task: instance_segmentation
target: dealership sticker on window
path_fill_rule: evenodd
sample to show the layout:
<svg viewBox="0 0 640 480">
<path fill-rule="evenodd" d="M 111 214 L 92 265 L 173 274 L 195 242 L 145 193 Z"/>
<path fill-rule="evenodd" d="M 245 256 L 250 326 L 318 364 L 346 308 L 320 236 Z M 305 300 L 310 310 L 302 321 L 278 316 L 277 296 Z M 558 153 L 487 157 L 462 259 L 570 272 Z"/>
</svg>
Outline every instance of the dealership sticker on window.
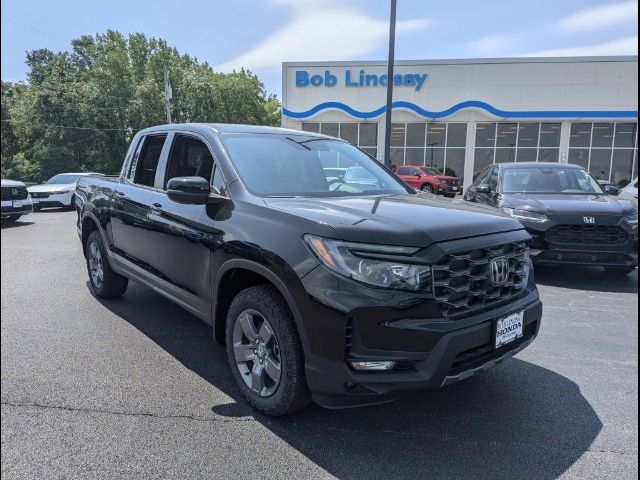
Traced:
<svg viewBox="0 0 640 480">
<path fill-rule="evenodd" d="M 495 348 L 498 348 L 515 340 L 523 336 L 524 311 L 517 312 L 497 321 L 495 341 Z"/>
</svg>

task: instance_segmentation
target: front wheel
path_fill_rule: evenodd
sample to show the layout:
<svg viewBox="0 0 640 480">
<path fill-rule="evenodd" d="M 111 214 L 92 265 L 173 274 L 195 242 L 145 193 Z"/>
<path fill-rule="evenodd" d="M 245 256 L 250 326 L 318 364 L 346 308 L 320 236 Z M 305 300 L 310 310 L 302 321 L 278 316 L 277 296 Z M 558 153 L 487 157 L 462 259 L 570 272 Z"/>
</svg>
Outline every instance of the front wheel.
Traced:
<svg viewBox="0 0 640 480">
<path fill-rule="evenodd" d="M 609 267 L 604 267 L 605 271 L 608 273 L 623 276 L 625 276 L 634 272 L 636 268 L 635 264 L 634 266 Z"/>
<path fill-rule="evenodd" d="M 431 184 L 425 184 L 421 186 L 421 191 L 428 193 L 433 193 L 433 188 Z"/>
<path fill-rule="evenodd" d="M 228 361 L 235 379 L 245 399 L 258 410 L 268 415 L 279 416 L 289 414 L 309 404 L 310 397 L 305 378 L 303 352 L 291 313 L 285 301 L 276 289 L 269 285 L 258 285 L 243 290 L 232 301 L 227 317 L 226 330 L 226 345 Z"/>
<path fill-rule="evenodd" d="M 128 284 L 128 279 L 116 273 L 112 270 L 108 260 L 106 250 L 99 231 L 92 231 L 88 238 L 85 247 L 85 252 L 89 277 L 89 286 L 92 293 L 96 296 L 102 298 L 111 298 L 120 296 L 126 291 Z"/>
</svg>

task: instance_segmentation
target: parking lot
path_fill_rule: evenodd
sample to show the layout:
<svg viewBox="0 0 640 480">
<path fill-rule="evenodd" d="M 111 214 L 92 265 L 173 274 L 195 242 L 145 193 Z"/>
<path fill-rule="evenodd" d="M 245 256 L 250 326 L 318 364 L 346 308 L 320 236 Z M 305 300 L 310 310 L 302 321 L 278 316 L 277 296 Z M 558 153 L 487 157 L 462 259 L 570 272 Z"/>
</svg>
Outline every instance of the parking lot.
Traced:
<svg viewBox="0 0 640 480">
<path fill-rule="evenodd" d="M 241 400 L 228 368 L 223 348 L 213 342 L 210 329 L 189 314 L 148 289 L 132 283 L 122 299 L 101 302 L 89 294 L 82 250 L 75 232 L 75 212 L 47 211 L 26 216 L 14 225 L 3 226 L 1 235 L 2 323 L 2 478 L 312 478 L 366 479 L 419 478 L 553 479 L 558 478 L 637 478 L 638 469 L 638 285 L 637 272 L 625 278 L 604 275 L 599 269 L 544 268 L 536 272 L 545 312 L 539 338 L 524 352 L 490 371 L 442 390 L 426 391 L 385 406 L 331 411 L 313 406 L 291 417 L 272 419 L 258 415 Z"/>
</svg>

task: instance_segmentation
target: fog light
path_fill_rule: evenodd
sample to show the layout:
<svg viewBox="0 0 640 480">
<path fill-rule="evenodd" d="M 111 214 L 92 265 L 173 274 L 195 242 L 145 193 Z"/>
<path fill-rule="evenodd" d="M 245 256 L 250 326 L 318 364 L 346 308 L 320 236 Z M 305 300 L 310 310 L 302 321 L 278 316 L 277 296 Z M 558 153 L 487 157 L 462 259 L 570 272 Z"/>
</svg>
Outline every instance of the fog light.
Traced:
<svg viewBox="0 0 640 480">
<path fill-rule="evenodd" d="M 351 361 L 350 364 L 353 369 L 361 371 L 379 371 L 390 370 L 394 368 L 397 362 L 394 361 Z"/>
</svg>

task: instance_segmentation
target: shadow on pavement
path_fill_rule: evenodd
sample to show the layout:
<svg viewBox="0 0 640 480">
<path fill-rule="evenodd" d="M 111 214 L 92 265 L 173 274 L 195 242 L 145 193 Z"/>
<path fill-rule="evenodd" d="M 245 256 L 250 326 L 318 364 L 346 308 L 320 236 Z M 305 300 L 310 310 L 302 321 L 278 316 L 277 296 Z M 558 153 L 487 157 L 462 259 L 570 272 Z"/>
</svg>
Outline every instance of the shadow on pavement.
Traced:
<svg viewBox="0 0 640 480">
<path fill-rule="evenodd" d="M 633 293 L 638 291 L 638 274 L 637 270 L 629 275 L 622 275 L 605 272 L 604 269 L 597 267 L 583 267 L 563 265 L 561 266 L 551 266 L 546 265 L 535 267 L 535 278 L 537 284 L 542 285 L 581 290 L 592 291 L 622 293 Z"/>
<path fill-rule="evenodd" d="M 486 373 L 442 390 L 426 391 L 383 406 L 343 410 L 326 410 L 314 405 L 290 417 L 274 419 L 258 414 L 244 403 L 230 373 L 223 347 L 213 342 L 211 328 L 157 294 L 133 282 L 122 299 L 102 302 L 106 307 L 136 328 L 192 371 L 237 402 L 211 406 L 215 414 L 230 417 L 253 417 L 280 438 L 331 474 L 341 479 L 437 478 L 536 479 L 555 479 L 568 469 L 589 447 L 603 427 L 599 418 L 574 382 L 545 368 L 517 359 L 512 359 Z"/>
<path fill-rule="evenodd" d="M 7 229 L 20 227 L 32 225 L 34 224 L 34 222 L 22 220 L 17 220 L 15 221 L 2 221 L 1 224 L 1 228 L 3 229 Z"/>
</svg>

